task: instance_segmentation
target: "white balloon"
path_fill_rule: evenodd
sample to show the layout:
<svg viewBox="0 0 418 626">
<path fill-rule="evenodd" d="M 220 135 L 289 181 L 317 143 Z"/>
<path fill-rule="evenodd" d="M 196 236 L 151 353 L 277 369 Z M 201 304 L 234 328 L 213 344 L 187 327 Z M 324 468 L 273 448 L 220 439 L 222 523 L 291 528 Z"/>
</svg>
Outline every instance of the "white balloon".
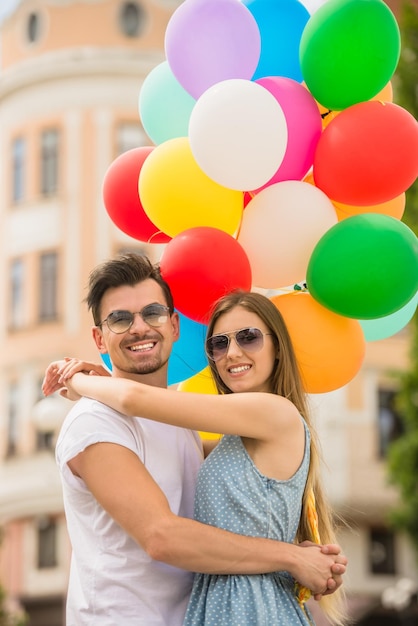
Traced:
<svg viewBox="0 0 418 626">
<path fill-rule="evenodd" d="M 224 187 L 243 191 L 260 187 L 270 180 L 282 163 L 286 151 L 288 134 L 285 116 L 281 107 L 273 95 L 260 85 L 245 79 L 232 79 L 217 83 L 204 92 L 197 101 L 192 111 L 189 122 L 189 140 L 192 153 L 200 168 L 213 180 Z"/>
<path fill-rule="evenodd" d="M 301 2 L 305 7 L 311 15 L 316 12 L 319 8 L 327 2 L 327 0 L 301 0 Z"/>
<path fill-rule="evenodd" d="M 247 205 L 244 211 L 238 241 L 244 249 L 250 262 L 254 286 L 266 289 L 276 289 L 292 285 L 305 280 L 308 264 L 314 248 L 322 236 L 338 221 L 335 209 L 329 198 L 319 189 L 308 183 L 297 181 L 284 181 L 272 185 L 259 192 Z"/>
</svg>

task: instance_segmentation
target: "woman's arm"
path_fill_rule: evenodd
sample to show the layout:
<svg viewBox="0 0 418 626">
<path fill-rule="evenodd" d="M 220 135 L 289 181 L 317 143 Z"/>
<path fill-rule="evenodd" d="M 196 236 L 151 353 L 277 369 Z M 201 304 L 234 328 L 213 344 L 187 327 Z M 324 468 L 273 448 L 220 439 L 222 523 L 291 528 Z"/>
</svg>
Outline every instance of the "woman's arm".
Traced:
<svg viewBox="0 0 418 626">
<path fill-rule="evenodd" d="M 74 358 L 65 357 L 64 359 L 52 362 L 46 369 L 42 385 L 42 391 L 46 397 L 63 388 L 62 377 L 64 376 L 69 377 L 73 376 L 76 372 L 83 372 L 92 375 L 97 375 L 109 377 L 110 375 L 109 371 L 103 366 L 99 364 Z"/>
<path fill-rule="evenodd" d="M 100 376 L 88 376 L 77 372 L 72 378 L 62 381 L 67 386 L 69 399 L 75 399 L 79 396 L 86 396 L 97 400 L 128 416 L 139 416 L 165 423 L 196 430 L 226 434 L 235 434 L 259 440 L 270 440 L 276 436 L 286 437 L 288 429 L 300 428 L 300 419 L 296 408 L 289 400 L 275 394 L 256 392 L 221 395 L 181 392 L 151 386 L 126 379 L 110 377 L 105 379 Z"/>
</svg>

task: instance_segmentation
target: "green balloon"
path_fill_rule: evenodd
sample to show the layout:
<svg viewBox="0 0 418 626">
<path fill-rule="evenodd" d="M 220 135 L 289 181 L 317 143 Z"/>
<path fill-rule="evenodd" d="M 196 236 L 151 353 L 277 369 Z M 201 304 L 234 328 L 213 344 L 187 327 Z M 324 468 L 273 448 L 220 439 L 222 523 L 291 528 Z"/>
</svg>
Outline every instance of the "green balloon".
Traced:
<svg viewBox="0 0 418 626">
<path fill-rule="evenodd" d="M 390 81 L 396 68 L 400 54 L 400 32 L 395 17 L 383 0 L 328 0 L 310 18 L 302 34 L 300 45 L 300 60 L 303 79 L 314 98 L 323 106 L 332 110 L 342 110 L 358 102 L 370 100 Z"/>
<path fill-rule="evenodd" d="M 413 231 L 400 221 L 386 215 L 366 213 L 348 218 L 340 222 L 327 231 L 317 244 L 310 258 L 307 271 L 307 287 L 313 298 L 329 310 L 346 317 L 365 320 L 383 317 L 391 314 L 403 307 L 415 294 L 418 288 L 418 240 Z"/>
</svg>

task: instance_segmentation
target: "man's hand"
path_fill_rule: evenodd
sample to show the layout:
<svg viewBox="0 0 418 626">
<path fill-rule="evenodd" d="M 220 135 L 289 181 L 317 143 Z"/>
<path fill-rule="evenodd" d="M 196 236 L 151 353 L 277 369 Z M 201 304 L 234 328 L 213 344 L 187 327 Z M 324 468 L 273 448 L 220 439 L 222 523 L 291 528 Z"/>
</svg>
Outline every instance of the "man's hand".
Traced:
<svg viewBox="0 0 418 626">
<path fill-rule="evenodd" d="M 338 589 L 343 584 L 342 576 L 346 571 L 346 567 L 348 563 L 348 558 L 341 554 L 341 547 L 337 544 L 326 544 L 321 547 L 321 551 L 326 554 L 330 554 L 338 556 L 338 559 L 331 568 L 332 573 L 332 577 L 328 580 L 327 589 L 323 594 L 318 594 L 314 596 L 314 599 L 319 601 L 322 597 L 322 595 L 329 595 Z"/>
<path fill-rule="evenodd" d="M 315 600 L 319 600 L 324 596 L 332 593 L 342 585 L 342 575 L 346 572 L 347 558 L 340 554 L 341 548 L 335 544 L 319 545 L 306 541 L 297 546 L 301 551 L 292 574 L 299 584 L 310 589 Z"/>
</svg>

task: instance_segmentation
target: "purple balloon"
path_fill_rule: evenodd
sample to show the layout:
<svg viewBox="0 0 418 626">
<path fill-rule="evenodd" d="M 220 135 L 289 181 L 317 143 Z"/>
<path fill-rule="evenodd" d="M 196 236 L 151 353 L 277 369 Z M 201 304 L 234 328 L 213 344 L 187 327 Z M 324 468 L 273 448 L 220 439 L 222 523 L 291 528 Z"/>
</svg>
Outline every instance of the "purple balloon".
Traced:
<svg viewBox="0 0 418 626">
<path fill-rule="evenodd" d="M 238 0 L 185 0 L 174 12 L 166 28 L 165 41 L 166 58 L 173 74 L 185 90 L 196 99 L 212 85 L 221 81 L 236 78 L 251 79 L 259 62 L 261 50 L 261 39 L 258 25 L 250 11 Z"/>
</svg>

